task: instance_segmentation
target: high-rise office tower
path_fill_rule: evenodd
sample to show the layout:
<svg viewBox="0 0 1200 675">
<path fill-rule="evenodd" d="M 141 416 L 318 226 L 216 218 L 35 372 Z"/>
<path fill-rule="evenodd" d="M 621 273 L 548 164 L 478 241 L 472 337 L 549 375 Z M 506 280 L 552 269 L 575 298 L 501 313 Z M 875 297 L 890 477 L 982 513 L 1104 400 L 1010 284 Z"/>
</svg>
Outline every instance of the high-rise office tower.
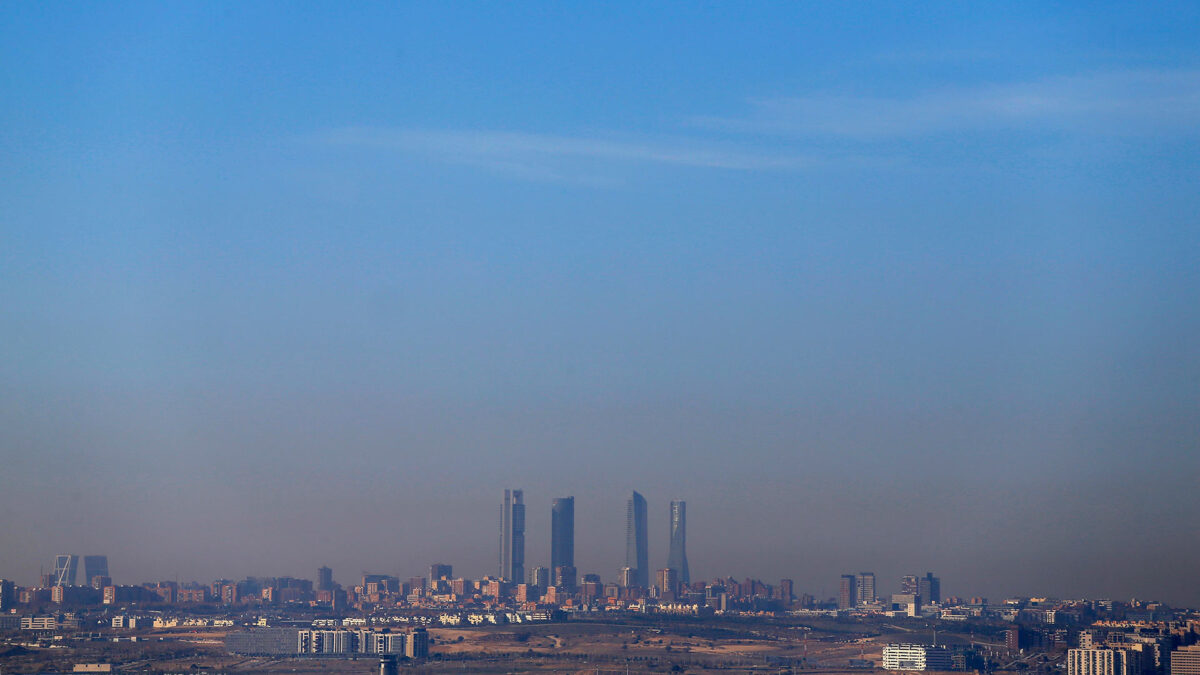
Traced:
<svg viewBox="0 0 1200 675">
<path fill-rule="evenodd" d="M 529 585 L 530 585 L 542 592 L 551 585 L 551 571 L 548 567 L 539 566 L 533 568 L 530 573 Z"/>
<path fill-rule="evenodd" d="M 550 569 L 574 567 L 574 497 L 554 498 L 552 505 L 551 560 Z"/>
<path fill-rule="evenodd" d="M 667 567 L 676 571 L 678 581 L 683 584 L 690 584 L 690 577 L 686 552 L 686 503 L 681 500 L 673 500 L 670 504 L 670 546 Z"/>
<path fill-rule="evenodd" d="M 924 604 L 935 603 L 940 603 L 940 578 L 934 576 L 931 572 L 927 572 L 925 576 L 918 578 L 918 592 Z"/>
<path fill-rule="evenodd" d="M 82 567 L 84 574 L 84 582 L 89 581 L 92 577 L 99 576 L 109 576 L 107 555 L 86 555 L 82 557 Z"/>
<path fill-rule="evenodd" d="M 861 572 L 856 575 L 856 604 L 861 605 L 874 603 L 876 599 L 875 580 L 875 574 L 870 572 Z"/>
<path fill-rule="evenodd" d="M 673 596 L 678 593 L 680 580 L 676 569 L 669 567 L 658 570 L 656 574 L 656 584 L 662 594 L 669 593 Z"/>
<path fill-rule="evenodd" d="M 333 584 L 332 569 L 325 566 L 318 568 L 317 582 L 317 586 L 316 590 L 321 591 L 329 591 L 333 590 Z"/>
<path fill-rule="evenodd" d="M 901 578 L 901 594 L 906 594 L 919 595 L 919 578 L 915 575 L 906 575 Z"/>
<path fill-rule="evenodd" d="M 838 601 L 838 608 L 843 610 L 852 608 L 856 605 L 857 599 L 857 579 L 856 575 L 851 574 L 841 575 L 840 581 Z"/>
<path fill-rule="evenodd" d="M 14 606 L 17 599 L 16 586 L 15 582 L 3 579 L 0 579 L 0 612 L 6 612 Z"/>
<path fill-rule="evenodd" d="M 56 556 L 54 565 L 53 578 L 54 585 L 59 586 L 75 586 L 78 567 L 78 556 L 73 554 L 65 554 Z"/>
<path fill-rule="evenodd" d="M 649 587 L 648 554 L 648 522 L 647 503 L 643 496 L 634 490 L 627 503 L 626 544 L 626 567 L 630 569 L 629 585 L 645 588 Z"/>
<path fill-rule="evenodd" d="M 785 579 L 780 579 L 780 582 L 777 593 L 777 599 L 781 600 L 786 605 L 791 604 L 794 599 L 794 583 L 792 579 Z"/>
<path fill-rule="evenodd" d="M 430 566 L 429 580 L 431 585 L 436 581 L 441 580 L 449 580 L 453 579 L 453 572 L 452 565 L 443 563 L 435 563 Z M 522 579 L 514 579 L 518 584 Z"/>
<path fill-rule="evenodd" d="M 95 577 L 109 577 L 108 562 L 106 555 L 88 555 L 83 557 L 84 576 L 84 580 L 87 585 L 90 585 Z"/>
<path fill-rule="evenodd" d="M 510 583 L 521 583 L 525 577 L 524 561 L 525 557 L 525 506 L 523 502 L 523 491 L 505 489 L 502 509 L 499 578 Z"/>
</svg>

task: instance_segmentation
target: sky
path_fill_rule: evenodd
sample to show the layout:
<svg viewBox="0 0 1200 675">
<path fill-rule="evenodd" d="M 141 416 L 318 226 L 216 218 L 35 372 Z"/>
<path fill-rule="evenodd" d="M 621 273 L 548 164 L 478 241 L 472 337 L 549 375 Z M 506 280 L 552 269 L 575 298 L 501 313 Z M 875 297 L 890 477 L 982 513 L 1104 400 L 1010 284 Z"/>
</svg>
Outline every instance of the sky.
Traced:
<svg viewBox="0 0 1200 675">
<path fill-rule="evenodd" d="M 611 581 L 624 561 L 625 498 L 635 488 L 649 500 L 651 567 L 666 565 L 669 500 L 686 499 L 691 575 L 796 579 L 796 592 L 831 597 L 843 572 L 875 571 L 881 593 L 898 592 L 900 575 L 934 571 L 947 595 L 1143 598 L 1200 606 L 1200 188 L 1200 6 L 1195 3 L 112 3 L 0 3 L 0 575 L 30 585 L 57 553 L 107 553 L 117 583 L 288 575 L 310 578 L 325 564 L 344 585 L 366 572 L 417 576 L 440 561 L 471 577 L 496 573 L 502 489 L 525 489 L 528 567 L 548 564 L 550 499 L 576 496 L 576 567 Z"/>
</svg>

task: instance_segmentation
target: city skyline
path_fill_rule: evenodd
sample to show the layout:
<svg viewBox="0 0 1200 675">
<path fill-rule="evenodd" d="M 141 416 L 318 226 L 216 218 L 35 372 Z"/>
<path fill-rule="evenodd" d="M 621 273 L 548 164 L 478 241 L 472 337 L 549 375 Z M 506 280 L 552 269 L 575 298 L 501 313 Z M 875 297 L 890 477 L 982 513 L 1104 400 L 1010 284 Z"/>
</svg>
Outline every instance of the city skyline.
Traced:
<svg viewBox="0 0 1200 675">
<path fill-rule="evenodd" d="M 861 579 L 864 574 L 872 578 L 872 591 L 877 577 L 884 580 L 880 587 L 884 597 L 896 593 L 913 593 L 924 597 L 927 603 L 931 596 L 939 599 L 944 595 L 940 589 L 940 578 L 928 573 L 922 575 L 909 573 L 913 567 L 939 566 L 931 559 L 915 565 L 892 564 L 876 565 L 870 558 L 858 562 L 867 562 L 882 569 L 898 571 L 881 575 L 863 572 L 845 574 L 841 571 L 847 566 L 853 567 L 853 562 L 842 564 L 841 568 L 832 568 L 831 572 L 808 577 L 788 569 L 759 564 L 754 570 L 748 570 L 736 564 L 729 569 L 717 569 L 714 573 L 699 575 L 700 580 L 722 578 L 731 574 L 737 578 L 747 574 L 753 578 L 774 579 L 795 577 L 812 585 L 797 588 L 801 591 L 814 593 L 815 597 L 837 600 L 839 595 L 836 579 L 841 575 L 842 580 L 850 579 L 851 607 L 863 601 Z M 966 588 L 957 585 L 953 594 L 961 596 L 965 594 L 989 597 L 1030 597 L 1039 595 L 1066 598 L 1088 597 L 1103 598 L 1120 598 L 1124 596 L 1101 589 L 1084 592 L 1056 590 L 1045 582 L 1034 578 L 1034 582 L 1028 587 L 1013 587 L 997 593 L 995 587 L 987 584 L 973 585 Z M 575 504 L 575 497 L 549 498 L 549 510 L 552 514 L 557 510 L 563 518 L 564 546 L 570 542 L 573 555 Z M 71 569 L 79 570 L 89 557 L 95 565 L 103 562 L 104 571 L 108 566 L 109 555 L 54 555 L 50 565 L 41 569 L 50 571 L 51 577 L 57 577 L 61 573 L 56 566 L 69 558 L 73 559 L 73 564 L 69 564 L 65 573 L 69 577 Z M 406 578 L 416 571 L 424 568 L 425 563 L 417 562 L 417 567 L 410 568 L 409 564 L 362 565 L 352 560 L 349 569 L 361 568 L 365 574 L 368 569 L 393 574 L 401 578 Z M 672 527 L 677 513 L 682 516 L 681 521 L 686 563 L 686 500 L 669 500 L 669 522 L 663 536 L 668 540 L 668 550 L 673 540 Z M 577 578 L 585 574 L 598 573 L 605 582 L 616 582 L 619 576 L 619 566 L 616 571 L 606 569 L 603 563 L 597 563 L 582 567 L 575 565 Z M 116 583 L 174 578 L 187 579 L 178 575 L 151 574 L 145 577 L 128 576 L 115 578 Z M 466 574 L 467 578 L 483 578 L 492 574 L 495 570 L 479 569 L 469 563 L 455 565 L 460 569 L 475 570 Z M 265 570 L 260 569 L 236 574 L 217 574 L 211 578 L 239 577 L 276 576 Z M 6 578 L 22 581 L 27 585 L 35 585 L 36 575 L 28 579 L 19 574 L 10 574 Z M 552 556 L 545 564 L 539 563 L 527 568 L 527 573 L 536 567 L 544 567 L 553 579 Z M 288 575 L 307 579 L 306 572 L 287 565 Z M 553 557 L 554 541 L 554 527 L 551 519 L 547 540 Z M 511 497 L 521 496 L 522 502 L 525 490 L 504 490 Z M 625 500 L 625 518 L 621 521 L 623 525 L 628 525 L 628 507 L 630 499 Z M 1135 589 L 1131 596 L 1146 600 L 1148 595 Z M 628 546 L 628 531 L 627 526 L 620 540 Z M 612 520 L 600 514 L 591 513 L 603 521 Z M 651 586 L 654 582 L 654 574 L 650 574 L 648 581 Z M 770 573 L 759 572 L 763 567 L 771 569 Z M 468 557 L 477 559 L 478 550 Z M 683 509 L 677 510 L 676 504 L 683 505 Z M 667 568 L 670 563 L 670 552 L 668 552 Z M 1168 600 L 1155 595 L 1153 599 Z M 205 577 L 194 575 L 193 580 Z M 79 581 L 75 585 L 88 586 Z M 616 549 L 616 545 L 609 547 L 599 547 Z M 570 537 L 564 536 L 569 529 Z M 651 568 L 658 569 L 652 562 Z M 339 567 L 347 567 L 339 562 Z"/>
<path fill-rule="evenodd" d="M 551 499 L 573 494 L 573 567 L 611 579 L 627 563 L 628 490 L 646 497 L 650 576 L 670 560 L 670 499 L 688 499 L 687 575 L 802 579 L 805 592 L 836 596 L 840 575 L 873 570 L 885 595 L 901 576 L 936 571 L 950 593 L 1141 597 L 1197 605 L 1200 373 L 1200 10 L 1195 5 L 890 3 L 325 4 L 187 3 L 0 3 L 0 207 L 0 574 L 31 584 L 64 552 L 105 552 L 116 580 L 311 573 L 316 567 L 420 576 L 436 560 L 474 578 L 499 572 L 496 508 L 505 487 L 524 490 L 525 573 L 567 553 L 553 554 Z"/>
</svg>

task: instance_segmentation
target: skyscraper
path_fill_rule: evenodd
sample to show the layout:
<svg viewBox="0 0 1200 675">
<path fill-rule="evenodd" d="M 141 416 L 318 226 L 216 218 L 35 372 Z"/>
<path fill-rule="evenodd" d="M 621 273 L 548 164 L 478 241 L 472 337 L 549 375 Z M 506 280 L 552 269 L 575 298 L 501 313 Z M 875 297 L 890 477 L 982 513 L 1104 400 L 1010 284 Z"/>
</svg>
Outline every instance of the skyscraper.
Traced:
<svg viewBox="0 0 1200 675">
<path fill-rule="evenodd" d="M 626 543 L 626 567 L 630 569 L 629 584 L 644 588 L 649 588 L 648 561 L 648 543 L 647 524 L 648 520 L 647 503 L 643 496 L 633 490 L 627 504 Z"/>
<path fill-rule="evenodd" d="M 78 556 L 73 554 L 56 555 L 54 566 L 53 577 L 54 586 L 74 586 L 76 582 L 78 563 Z"/>
<path fill-rule="evenodd" d="M 861 572 L 856 575 L 856 596 L 855 600 L 857 605 L 862 605 L 874 603 L 876 599 L 875 580 L 876 582 L 875 574 L 870 572 Z"/>
<path fill-rule="evenodd" d="M 923 604 L 940 603 L 941 599 L 940 594 L 940 578 L 934 576 L 931 572 L 927 572 L 925 576 L 918 578 L 918 592 L 921 597 Z"/>
<path fill-rule="evenodd" d="M 851 574 L 841 575 L 840 580 L 838 602 L 838 608 L 842 610 L 853 608 L 856 604 L 858 595 L 857 592 L 857 579 L 856 575 Z"/>
<path fill-rule="evenodd" d="M 88 555 L 83 557 L 84 575 L 84 581 L 86 585 L 90 585 L 95 577 L 109 577 L 108 562 L 106 555 Z"/>
<path fill-rule="evenodd" d="M 452 565 L 443 563 L 435 563 L 430 566 L 429 579 L 430 585 L 439 580 L 451 580 L 453 577 L 453 569 Z M 523 579 L 514 579 L 513 581 L 520 583 Z"/>
<path fill-rule="evenodd" d="M 323 566 L 318 569 L 317 590 L 322 591 L 329 591 L 333 590 L 333 580 L 331 568 Z"/>
<path fill-rule="evenodd" d="M 523 491 L 505 489 L 502 508 L 500 554 L 500 568 L 499 575 L 502 580 L 512 583 L 521 583 L 525 578 L 524 562 L 525 558 L 525 507 L 523 503 Z"/>
<path fill-rule="evenodd" d="M 690 584 L 690 578 L 686 550 L 686 503 L 681 500 L 673 500 L 670 504 L 670 547 L 667 567 L 676 570 L 678 581 L 683 584 Z"/>
<path fill-rule="evenodd" d="M 554 498 L 552 505 L 551 560 L 550 570 L 554 570 L 560 567 L 574 567 L 574 497 Z"/>
</svg>

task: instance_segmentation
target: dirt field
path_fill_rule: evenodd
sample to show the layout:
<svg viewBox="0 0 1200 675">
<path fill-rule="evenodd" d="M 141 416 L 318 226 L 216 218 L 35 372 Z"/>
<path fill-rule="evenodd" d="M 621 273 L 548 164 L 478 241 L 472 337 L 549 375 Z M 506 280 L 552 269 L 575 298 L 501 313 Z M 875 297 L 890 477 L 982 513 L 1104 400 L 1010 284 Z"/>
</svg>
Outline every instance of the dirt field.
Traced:
<svg viewBox="0 0 1200 675">
<path fill-rule="evenodd" d="M 704 619 L 625 616 L 616 618 L 602 617 L 557 623 L 431 629 L 431 660 L 423 664 L 401 663 L 401 671 L 493 673 L 543 671 L 572 672 L 789 672 L 793 669 L 817 673 L 868 673 L 872 671 L 849 668 L 849 659 L 867 659 L 879 664 L 884 643 L 914 641 L 921 636 L 912 631 L 848 624 L 804 625 L 794 622 L 771 620 Z M 7 674 L 49 671 L 69 672 L 75 663 L 111 662 L 124 671 L 171 673 L 378 673 L 380 664 L 376 658 L 272 659 L 239 657 L 224 652 L 219 631 L 170 631 L 173 642 L 75 643 L 59 649 L 13 649 L 0 655 L 0 667 Z"/>
</svg>

